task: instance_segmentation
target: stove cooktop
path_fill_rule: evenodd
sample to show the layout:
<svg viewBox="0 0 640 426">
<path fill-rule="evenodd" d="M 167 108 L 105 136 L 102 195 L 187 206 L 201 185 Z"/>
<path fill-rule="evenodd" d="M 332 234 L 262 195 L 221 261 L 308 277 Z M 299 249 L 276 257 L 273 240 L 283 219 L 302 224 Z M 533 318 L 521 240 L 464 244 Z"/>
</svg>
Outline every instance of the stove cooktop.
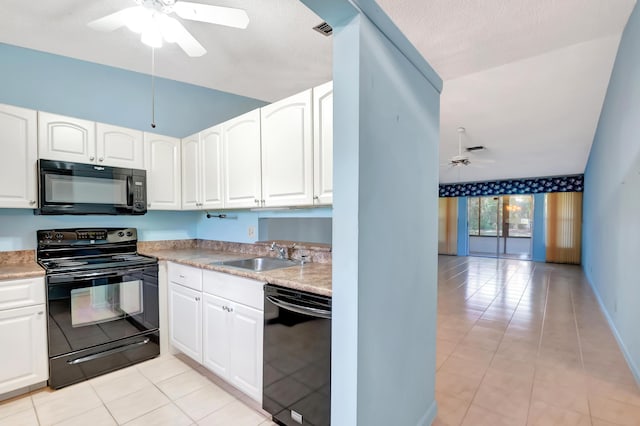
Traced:
<svg viewBox="0 0 640 426">
<path fill-rule="evenodd" d="M 39 264 L 46 270 L 48 274 L 103 269 L 122 268 L 152 264 L 158 261 L 155 258 L 137 254 L 137 230 L 133 228 L 84 228 L 80 229 L 51 229 L 37 231 L 38 245 L 37 256 Z"/>
<path fill-rule="evenodd" d="M 87 270 L 117 268 L 139 266 L 150 264 L 157 262 L 156 258 L 138 254 L 118 254 L 115 255 L 83 257 L 61 258 L 40 260 L 39 263 L 48 273 L 55 273 L 81 271 Z"/>
</svg>

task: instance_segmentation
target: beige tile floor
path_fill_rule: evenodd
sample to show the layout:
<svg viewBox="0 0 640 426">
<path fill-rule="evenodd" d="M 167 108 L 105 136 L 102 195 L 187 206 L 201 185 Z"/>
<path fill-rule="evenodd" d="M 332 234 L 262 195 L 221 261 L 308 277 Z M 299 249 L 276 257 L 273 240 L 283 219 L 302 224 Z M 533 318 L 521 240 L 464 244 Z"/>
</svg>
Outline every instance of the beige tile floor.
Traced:
<svg viewBox="0 0 640 426">
<path fill-rule="evenodd" d="M 46 389 L 0 403 L 0 426 L 47 426 L 51 425 L 68 426 L 109 426 L 116 425 L 139 426 L 210 426 L 265 426 L 274 424 L 262 414 L 244 404 L 234 396 L 211 381 L 195 369 L 173 356 L 165 356 L 55 391 Z"/>
<path fill-rule="evenodd" d="M 640 425 L 640 393 L 593 294 L 579 267 L 536 263 L 526 261 L 441 256 L 439 260 L 439 279 L 436 394 L 440 414 L 433 425 L 497 426 L 542 425 L 584 426 Z M 39 425 L 94 426 L 126 424 L 135 426 L 152 425 L 182 426 L 201 425 L 265 426 L 273 423 L 203 376 L 200 370 L 192 368 L 175 357 L 163 357 L 54 392 L 38 391 L 22 397 L 0 403 L 0 425 L 21 426 Z"/>
<path fill-rule="evenodd" d="M 441 256 L 439 260 L 436 395 L 440 413 L 434 425 L 507 426 L 532 425 L 602 426 L 609 425 L 640 425 L 640 392 L 592 291 L 579 266 L 544 264 L 517 260 Z"/>
</svg>

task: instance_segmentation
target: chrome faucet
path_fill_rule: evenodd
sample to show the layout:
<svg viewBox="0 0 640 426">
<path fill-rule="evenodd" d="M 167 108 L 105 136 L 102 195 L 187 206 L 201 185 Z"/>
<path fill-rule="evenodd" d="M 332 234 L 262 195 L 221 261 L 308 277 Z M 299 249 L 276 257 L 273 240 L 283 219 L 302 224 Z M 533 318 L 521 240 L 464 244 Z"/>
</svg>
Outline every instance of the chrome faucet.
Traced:
<svg viewBox="0 0 640 426">
<path fill-rule="evenodd" d="M 278 257 L 281 259 L 288 260 L 288 250 L 291 249 L 295 248 L 295 243 L 290 247 L 282 247 L 277 245 L 276 242 L 272 242 L 270 249 L 270 251 L 278 251 Z"/>
</svg>

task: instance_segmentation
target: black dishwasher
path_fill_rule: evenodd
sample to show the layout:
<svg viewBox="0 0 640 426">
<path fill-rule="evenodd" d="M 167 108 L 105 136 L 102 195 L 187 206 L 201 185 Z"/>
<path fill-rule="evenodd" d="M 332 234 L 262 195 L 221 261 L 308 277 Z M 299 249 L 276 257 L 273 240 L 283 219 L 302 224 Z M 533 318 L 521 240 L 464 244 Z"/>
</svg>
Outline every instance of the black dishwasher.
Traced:
<svg viewBox="0 0 640 426">
<path fill-rule="evenodd" d="M 274 422 L 288 426 L 306 425 L 315 426 L 326 426 L 330 424 L 331 364 L 331 297 L 323 296 L 268 284 L 264 286 L 264 330 L 263 409 L 272 414 Z"/>
</svg>

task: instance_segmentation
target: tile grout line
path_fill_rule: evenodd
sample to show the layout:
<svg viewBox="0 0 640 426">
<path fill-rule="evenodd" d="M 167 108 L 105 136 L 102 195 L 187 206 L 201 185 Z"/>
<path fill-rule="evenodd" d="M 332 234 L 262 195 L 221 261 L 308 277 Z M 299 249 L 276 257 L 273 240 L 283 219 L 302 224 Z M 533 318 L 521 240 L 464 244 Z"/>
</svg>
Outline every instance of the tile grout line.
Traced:
<svg viewBox="0 0 640 426">
<path fill-rule="evenodd" d="M 578 341 L 578 346 L 582 371 L 584 375 L 586 380 L 587 376 L 584 361 L 583 351 L 582 348 L 580 331 L 579 330 L 577 318 L 575 306 L 573 285 L 570 285 L 569 289 L 570 291 L 570 297 L 572 309 L 573 314 L 574 324 L 576 330 Z M 591 425 L 593 425 L 593 420 L 591 408 L 591 401 L 589 397 L 590 393 L 589 388 L 589 383 L 586 383 L 587 389 L 587 405 L 589 413 L 589 420 Z"/>
<path fill-rule="evenodd" d="M 533 400 L 533 391 L 538 373 L 538 366 L 537 362 L 540 354 L 544 333 L 544 329 L 546 321 L 548 304 L 550 292 L 551 272 L 545 274 L 545 300 L 542 319 L 540 327 L 540 336 L 538 340 L 538 345 L 536 353 L 536 359 L 534 362 L 534 371 L 533 380 L 530 392 L 529 401 L 527 412 L 527 423 L 529 420 L 530 413 Z M 537 265 L 534 265 L 534 272 L 537 267 Z"/>
</svg>

